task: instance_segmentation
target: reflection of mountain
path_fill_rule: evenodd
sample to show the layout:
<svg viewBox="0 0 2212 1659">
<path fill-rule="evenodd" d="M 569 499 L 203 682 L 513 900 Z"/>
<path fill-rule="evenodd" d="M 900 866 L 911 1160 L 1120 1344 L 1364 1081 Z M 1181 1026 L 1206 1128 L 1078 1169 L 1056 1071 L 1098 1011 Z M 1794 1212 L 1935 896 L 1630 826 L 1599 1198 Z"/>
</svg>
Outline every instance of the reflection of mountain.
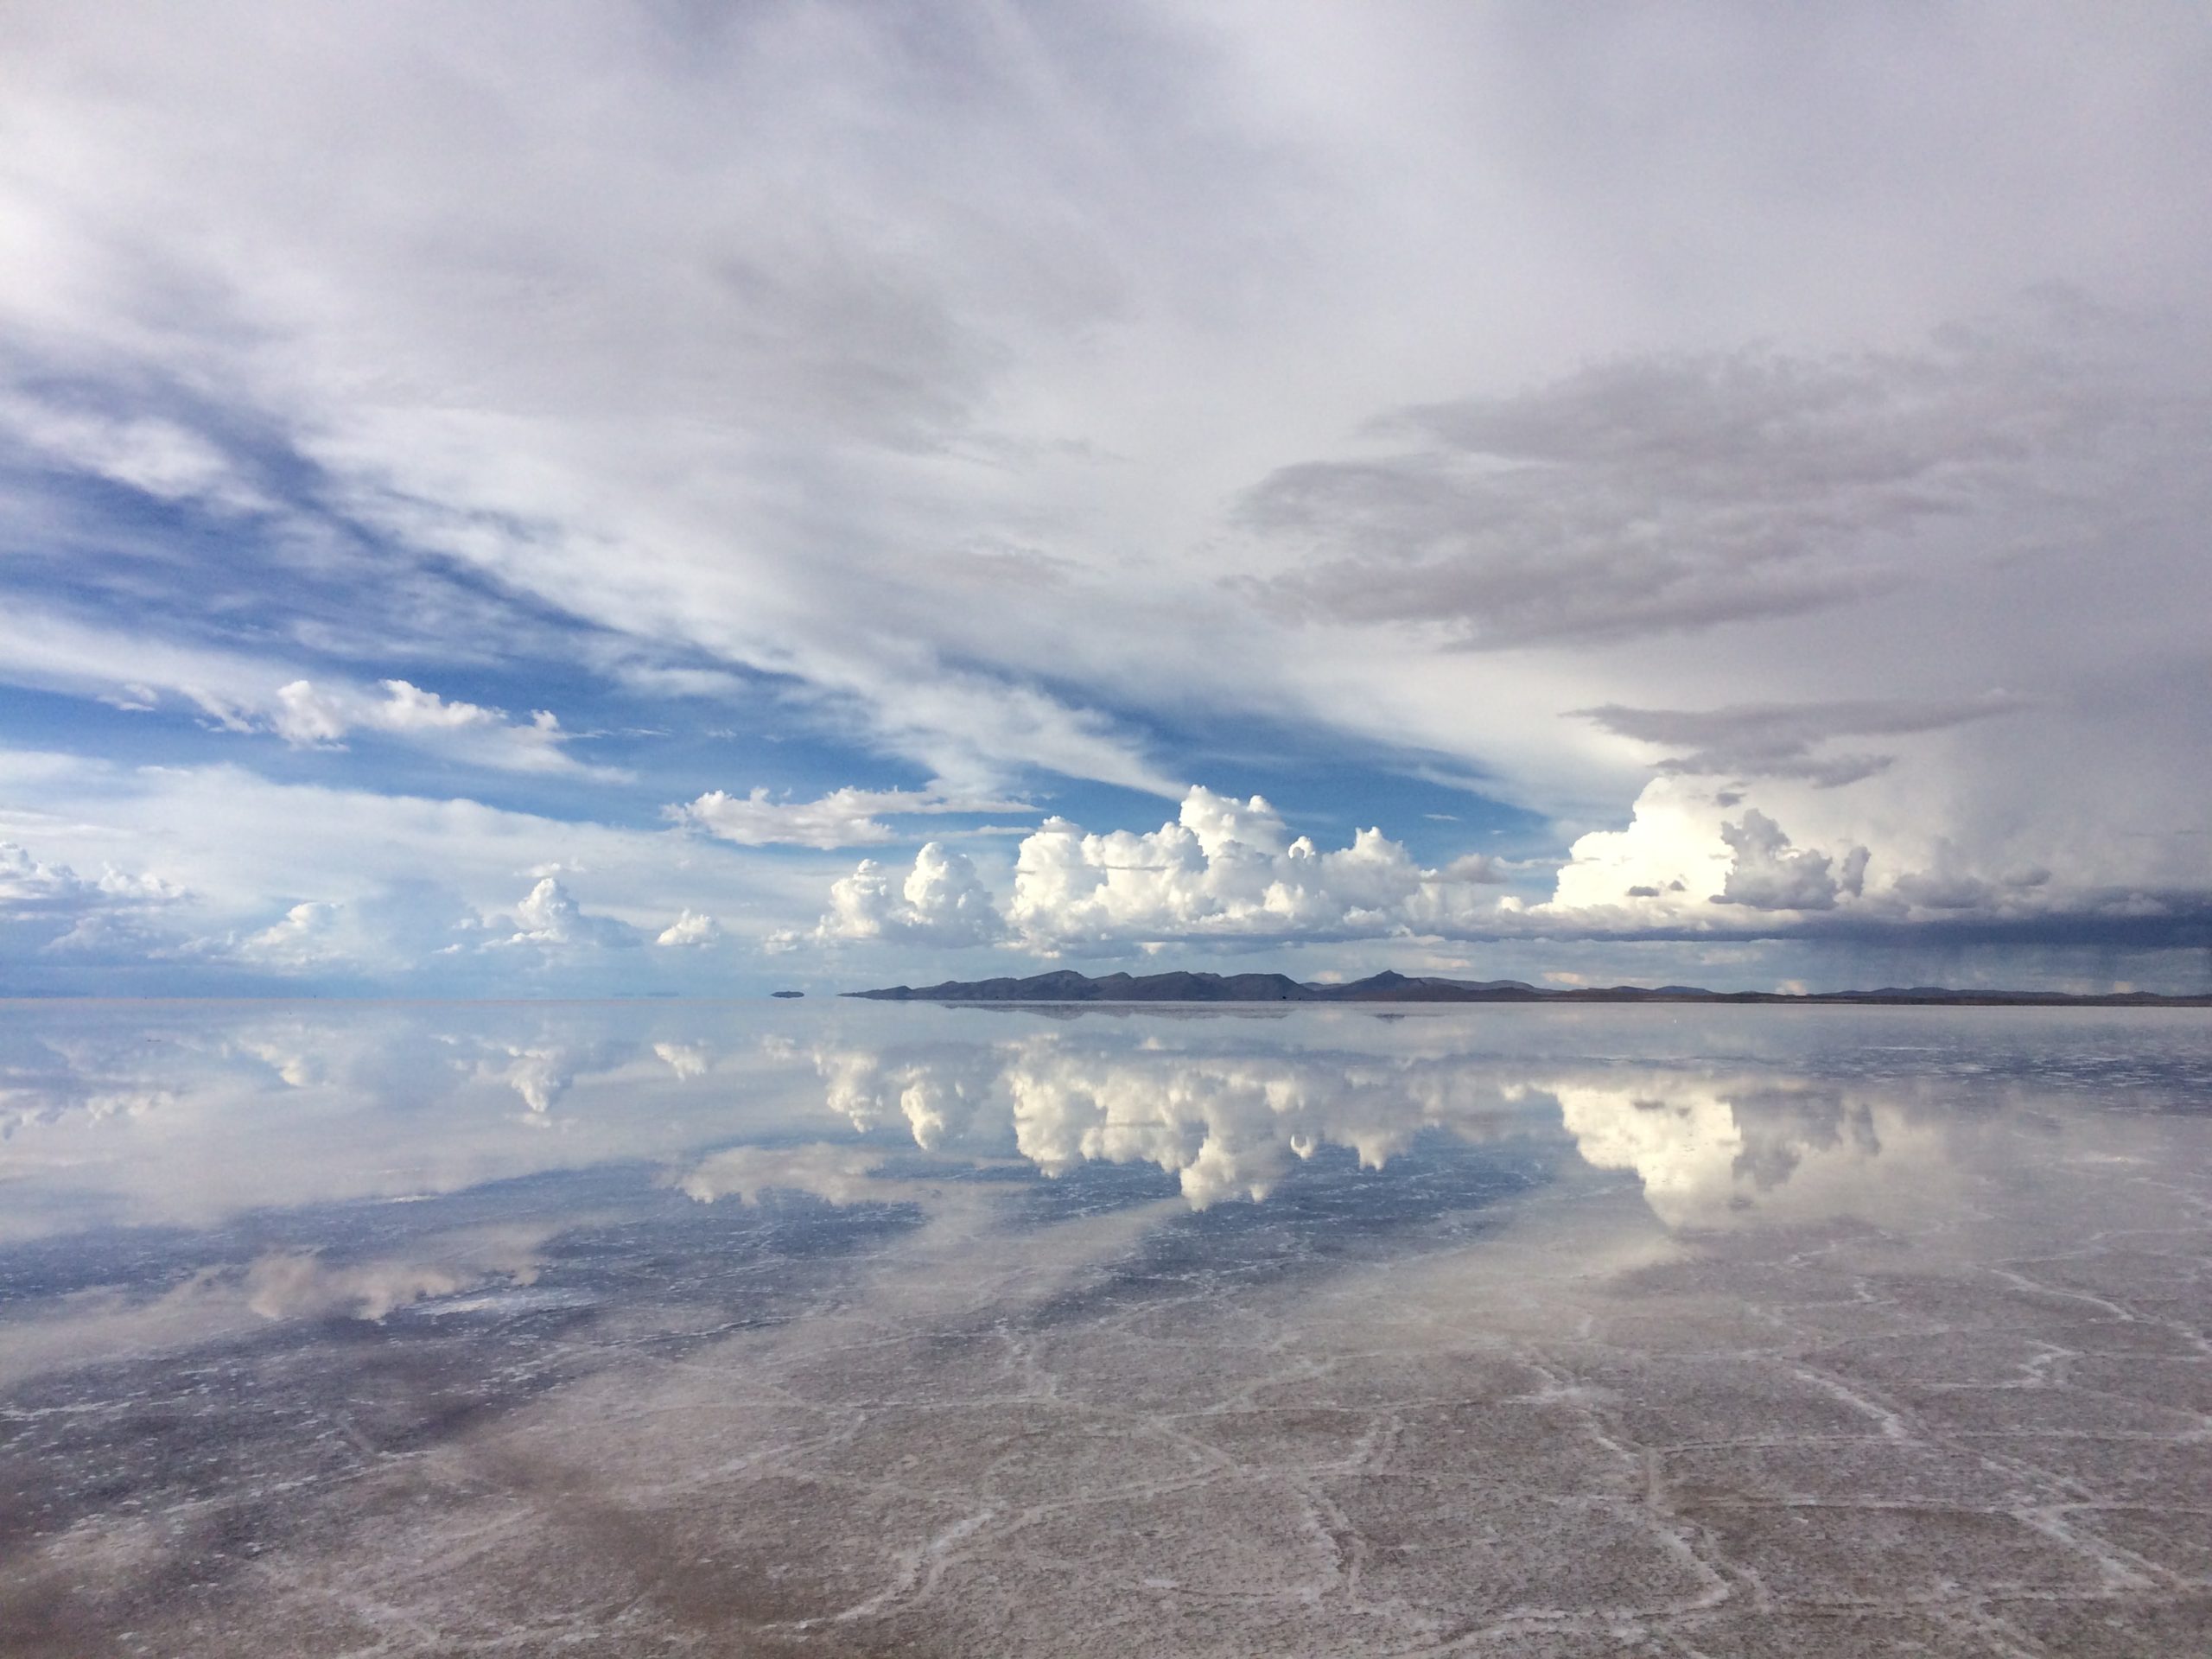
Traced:
<svg viewBox="0 0 2212 1659">
<path fill-rule="evenodd" d="M 1363 1169 L 1379 1170 L 1429 1129 L 1481 1141 L 1510 1130 L 1540 1133 L 1554 1121 L 1591 1166 L 1636 1173 L 1653 1212 L 1672 1228 L 1724 1226 L 1750 1211 L 1837 1213 L 1872 1203 L 1878 1160 L 1892 1183 L 1942 1165 L 1939 1139 L 1897 1106 L 1785 1074 L 1726 1075 L 1698 1068 L 1638 1071 L 1548 1068 L 1485 1055 L 1408 1058 L 1274 1050 L 1194 1054 L 1141 1043 L 1084 1042 L 1056 1032 L 938 1052 L 817 1051 L 830 1109 L 866 1131 L 902 1123 L 924 1150 L 1003 1142 L 1049 1177 L 1090 1162 L 1153 1165 L 1174 1177 L 1194 1209 L 1239 1196 L 1262 1200 L 1295 1162 L 1329 1145 L 1353 1150 Z"/>
</svg>

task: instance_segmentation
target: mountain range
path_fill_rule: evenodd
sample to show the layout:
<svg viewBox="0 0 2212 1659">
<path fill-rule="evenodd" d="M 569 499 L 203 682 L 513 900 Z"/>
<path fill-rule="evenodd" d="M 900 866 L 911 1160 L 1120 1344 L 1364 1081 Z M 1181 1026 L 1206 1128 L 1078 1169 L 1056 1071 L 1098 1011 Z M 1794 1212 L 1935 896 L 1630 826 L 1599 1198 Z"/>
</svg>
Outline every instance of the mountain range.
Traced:
<svg viewBox="0 0 2212 1659">
<path fill-rule="evenodd" d="M 1348 982 L 1296 981 L 1281 974 L 1174 971 L 1137 976 L 1122 972 L 1096 977 L 1062 969 L 1027 977 L 945 982 L 924 988 L 900 986 L 844 993 L 848 996 L 875 1000 L 950 1002 L 1243 1002 L 1464 1003 L 1468 1002 L 1604 1002 L 1999 1006 L 2212 1007 L 2212 995 L 2170 996 L 2144 992 L 2082 995 L 2051 992 L 1964 990 L 1928 986 L 1820 993 L 1718 992 L 1690 986 L 1542 988 L 1516 980 L 1471 981 L 1383 972 Z"/>
</svg>

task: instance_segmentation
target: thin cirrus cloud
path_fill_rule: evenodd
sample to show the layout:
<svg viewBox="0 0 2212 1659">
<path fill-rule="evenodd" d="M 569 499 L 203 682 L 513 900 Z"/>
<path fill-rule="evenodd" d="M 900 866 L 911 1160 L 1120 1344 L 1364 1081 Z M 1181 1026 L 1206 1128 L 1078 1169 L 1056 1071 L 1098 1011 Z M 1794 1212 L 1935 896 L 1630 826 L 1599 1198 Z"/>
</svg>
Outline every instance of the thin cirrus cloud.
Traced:
<svg viewBox="0 0 2212 1659">
<path fill-rule="evenodd" d="M 383 679 L 372 689 L 335 676 L 314 679 L 233 652 L 145 640 L 45 611 L 24 609 L 0 620 L 0 682 L 84 694 L 125 710 L 149 711 L 171 702 L 186 707 L 218 728 L 242 734 L 270 733 L 294 747 L 343 747 L 354 734 L 378 735 L 495 771 L 570 774 L 614 782 L 628 776 L 623 770 L 584 762 L 566 748 L 573 737 L 548 710 L 518 721 L 504 710 L 451 698 L 399 678 Z"/>
<path fill-rule="evenodd" d="M 20 396 L 0 397 L 0 432 L 60 473 L 92 476 L 168 501 L 196 500 L 227 512 L 257 512 L 272 505 L 268 498 L 244 474 L 223 448 L 186 424 L 158 415 L 138 412 L 118 415 Z"/>
<path fill-rule="evenodd" d="M 1033 814 L 1036 809 L 1023 801 L 932 790 L 868 790 L 847 786 L 808 801 L 774 798 L 764 785 L 741 798 L 719 790 L 666 810 L 670 818 L 719 839 L 745 846 L 785 845 L 827 849 L 891 842 L 901 837 L 885 817 L 957 814 Z"/>
</svg>

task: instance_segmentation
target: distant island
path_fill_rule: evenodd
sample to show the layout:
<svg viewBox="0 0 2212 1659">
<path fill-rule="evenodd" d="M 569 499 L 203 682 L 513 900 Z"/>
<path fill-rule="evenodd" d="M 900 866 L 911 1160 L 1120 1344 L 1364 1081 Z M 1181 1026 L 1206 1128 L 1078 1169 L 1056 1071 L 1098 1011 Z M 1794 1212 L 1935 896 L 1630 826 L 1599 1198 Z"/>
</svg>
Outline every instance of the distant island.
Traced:
<svg viewBox="0 0 2212 1659">
<path fill-rule="evenodd" d="M 1516 980 L 1470 981 L 1382 972 L 1350 982 L 1299 982 L 1280 974 L 1221 974 L 1180 971 L 1133 976 L 1122 971 L 1096 978 L 1065 969 L 1021 978 L 1002 977 L 915 988 L 905 986 L 842 993 L 845 996 L 874 1000 L 995 1003 L 1145 1002 L 1206 1003 L 1696 1003 L 1801 1005 L 1955 1006 L 2212 1007 L 2212 995 L 2167 995 L 2142 992 L 2083 995 L 2035 991 L 1980 991 L 1923 987 L 1820 993 L 1718 992 L 1690 986 L 1541 988 Z"/>
<path fill-rule="evenodd" d="M 793 989 L 782 989 L 771 992 L 770 996 L 774 999 L 791 1000 L 803 998 L 804 995 L 803 991 Z"/>
</svg>

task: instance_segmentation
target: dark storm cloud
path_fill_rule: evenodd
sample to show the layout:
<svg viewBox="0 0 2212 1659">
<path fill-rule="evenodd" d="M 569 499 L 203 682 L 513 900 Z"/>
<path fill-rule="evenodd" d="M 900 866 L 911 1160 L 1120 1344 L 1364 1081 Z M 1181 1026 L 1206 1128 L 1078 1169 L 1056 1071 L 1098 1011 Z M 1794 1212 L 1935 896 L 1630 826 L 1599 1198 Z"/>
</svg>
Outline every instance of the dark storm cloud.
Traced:
<svg viewBox="0 0 2212 1659">
<path fill-rule="evenodd" d="M 2126 324 L 2056 295 L 2037 302 L 2036 325 L 1945 329 L 1922 351 L 1815 357 L 1764 349 L 1624 357 L 1521 393 L 1408 407 L 1373 423 L 1374 435 L 1411 443 L 1376 460 L 1309 461 L 1276 470 L 1244 499 L 1246 527 L 1300 562 L 1253 588 L 1274 607 L 1317 621 L 1432 623 L 1469 648 L 1598 643 L 1814 610 L 1910 581 L 1915 559 L 2019 554 L 2073 541 L 2101 542 L 2159 511 L 2170 462 L 2212 443 L 2212 401 L 2141 351 Z"/>
<path fill-rule="evenodd" d="M 2020 706 L 2016 700 L 1997 696 L 1948 701 L 1865 701 L 1817 703 L 1736 705 L 1707 710 L 1641 709 L 1612 703 L 1576 712 L 1608 731 L 1641 742 L 1690 751 L 1660 762 L 1658 771 L 1680 774 L 1803 779 L 1822 788 L 1841 786 L 1887 769 L 1894 755 L 1863 752 L 1815 753 L 1831 741 L 1852 737 L 1904 735 L 1936 731 L 2008 713 Z"/>
</svg>

